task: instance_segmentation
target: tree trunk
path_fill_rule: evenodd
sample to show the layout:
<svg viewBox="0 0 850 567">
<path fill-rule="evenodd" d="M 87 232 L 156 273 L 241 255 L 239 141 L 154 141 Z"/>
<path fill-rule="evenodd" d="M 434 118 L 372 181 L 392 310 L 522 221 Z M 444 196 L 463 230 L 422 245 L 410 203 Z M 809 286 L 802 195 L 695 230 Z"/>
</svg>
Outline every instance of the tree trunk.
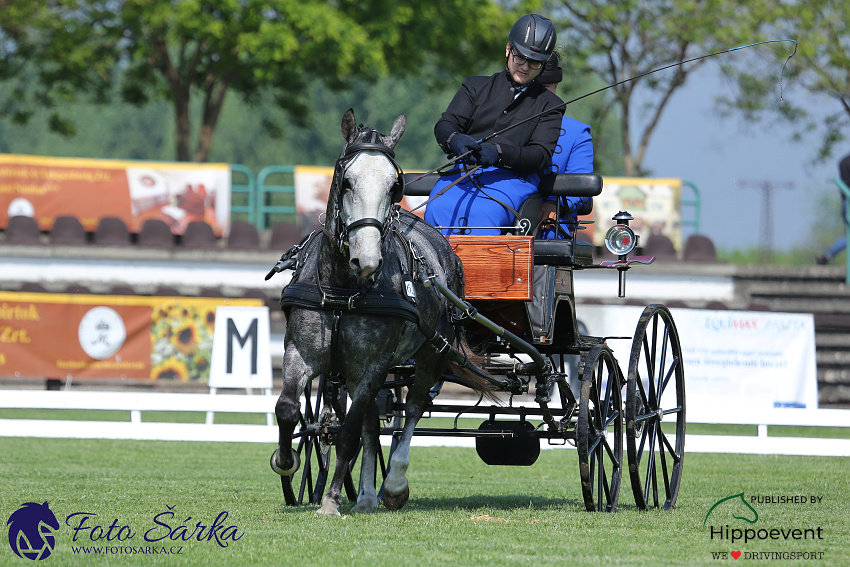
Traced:
<svg viewBox="0 0 850 567">
<path fill-rule="evenodd" d="M 226 80 L 217 82 L 213 79 L 210 80 L 206 89 L 203 110 L 202 122 L 196 147 L 194 157 L 194 162 L 208 162 L 214 134 L 220 114 L 228 89 L 228 84 Z"/>
<path fill-rule="evenodd" d="M 181 89 L 175 93 L 174 109 L 175 111 L 175 133 L 176 159 L 179 161 L 190 161 L 191 132 L 189 110 L 190 97 L 188 89 Z"/>
</svg>

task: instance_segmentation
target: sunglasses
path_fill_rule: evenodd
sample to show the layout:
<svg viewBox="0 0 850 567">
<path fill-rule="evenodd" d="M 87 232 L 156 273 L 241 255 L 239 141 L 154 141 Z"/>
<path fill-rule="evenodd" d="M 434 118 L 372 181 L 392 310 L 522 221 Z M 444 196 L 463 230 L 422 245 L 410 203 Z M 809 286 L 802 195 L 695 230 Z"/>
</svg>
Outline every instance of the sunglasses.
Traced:
<svg viewBox="0 0 850 567">
<path fill-rule="evenodd" d="M 511 46 L 510 51 L 515 63 L 520 66 L 528 64 L 529 68 L 533 70 L 538 70 L 543 66 L 544 62 L 536 61 L 531 60 L 521 55 L 515 51 Z"/>
</svg>

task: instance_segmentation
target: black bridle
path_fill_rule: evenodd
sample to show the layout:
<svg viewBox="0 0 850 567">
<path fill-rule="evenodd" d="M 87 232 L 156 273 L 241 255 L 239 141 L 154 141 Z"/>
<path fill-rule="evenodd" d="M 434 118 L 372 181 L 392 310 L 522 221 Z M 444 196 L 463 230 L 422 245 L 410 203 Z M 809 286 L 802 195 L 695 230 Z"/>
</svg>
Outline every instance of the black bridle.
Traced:
<svg viewBox="0 0 850 567">
<path fill-rule="evenodd" d="M 356 220 L 347 225 L 342 221 L 343 196 L 348 189 L 345 180 L 346 171 L 351 162 L 363 151 L 376 151 L 387 157 L 396 170 L 396 180 L 391 190 L 391 203 L 397 203 L 403 198 L 404 182 L 404 173 L 396 161 L 394 151 L 382 142 L 381 133 L 374 129 L 367 129 L 358 135 L 358 141 L 346 145 L 341 155 L 336 161 L 332 185 L 332 190 L 337 191 L 337 205 L 334 214 L 334 234 L 324 231 L 343 250 L 347 244 L 349 233 L 355 229 L 368 226 L 375 227 L 381 231 L 382 242 L 389 227 L 393 206 L 384 220 L 368 217 Z"/>
</svg>

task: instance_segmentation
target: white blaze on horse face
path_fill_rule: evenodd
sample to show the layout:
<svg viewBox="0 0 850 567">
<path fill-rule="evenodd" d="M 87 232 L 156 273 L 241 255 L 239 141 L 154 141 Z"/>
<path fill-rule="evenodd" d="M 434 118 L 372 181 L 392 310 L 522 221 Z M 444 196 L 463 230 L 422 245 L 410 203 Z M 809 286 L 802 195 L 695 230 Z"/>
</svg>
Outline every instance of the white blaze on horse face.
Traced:
<svg viewBox="0 0 850 567">
<path fill-rule="evenodd" d="M 367 218 L 373 218 L 382 222 L 387 218 L 392 204 L 390 190 L 396 181 L 397 175 L 396 169 L 384 155 L 377 152 L 362 152 L 348 165 L 345 175 L 350 187 L 343 195 L 342 217 L 343 223 L 347 226 L 356 221 Z M 363 226 L 353 229 L 349 234 L 349 262 L 351 267 L 360 277 L 367 278 L 377 271 L 381 264 L 381 230 L 374 226 Z"/>
</svg>

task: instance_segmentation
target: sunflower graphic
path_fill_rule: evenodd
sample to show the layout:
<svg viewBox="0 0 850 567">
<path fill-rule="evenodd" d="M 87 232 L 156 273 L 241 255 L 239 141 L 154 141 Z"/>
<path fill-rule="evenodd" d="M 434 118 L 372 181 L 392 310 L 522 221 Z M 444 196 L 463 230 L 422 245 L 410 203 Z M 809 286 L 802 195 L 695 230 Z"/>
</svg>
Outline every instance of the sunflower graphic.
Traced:
<svg viewBox="0 0 850 567">
<path fill-rule="evenodd" d="M 162 363 L 152 367 L 152 378 L 156 380 L 172 380 L 189 381 L 189 368 L 184 362 L 177 358 L 169 358 Z"/>
<path fill-rule="evenodd" d="M 208 381 L 215 319 L 215 307 L 176 300 L 159 306 L 156 310 L 156 317 L 151 328 L 151 337 L 153 346 L 151 358 L 151 379 L 177 379 L 185 381 Z"/>
<path fill-rule="evenodd" d="M 195 352 L 198 346 L 198 332 L 193 321 L 190 321 L 176 329 L 176 331 L 170 338 L 176 350 L 187 355 Z"/>
</svg>

